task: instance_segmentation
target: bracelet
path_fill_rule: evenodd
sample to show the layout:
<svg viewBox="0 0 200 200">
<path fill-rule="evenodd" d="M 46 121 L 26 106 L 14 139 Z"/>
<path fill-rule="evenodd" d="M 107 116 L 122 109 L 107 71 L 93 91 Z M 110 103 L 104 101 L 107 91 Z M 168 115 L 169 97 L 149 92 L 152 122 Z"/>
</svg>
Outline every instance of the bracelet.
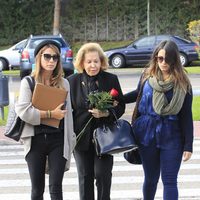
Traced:
<svg viewBox="0 0 200 200">
<path fill-rule="evenodd" d="M 48 117 L 51 118 L 51 113 L 49 109 L 48 112 Z"/>
<path fill-rule="evenodd" d="M 47 113 L 46 114 L 47 118 L 49 118 L 50 120 L 51 116 L 51 111 L 49 110 L 45 112 Z"/>
</svg>

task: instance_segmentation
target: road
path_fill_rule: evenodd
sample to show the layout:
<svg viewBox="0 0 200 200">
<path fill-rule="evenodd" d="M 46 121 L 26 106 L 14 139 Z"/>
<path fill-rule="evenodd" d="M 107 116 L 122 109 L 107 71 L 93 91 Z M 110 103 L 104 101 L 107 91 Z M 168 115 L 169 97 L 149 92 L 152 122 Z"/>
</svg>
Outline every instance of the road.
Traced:
<svg viewBox="0 0 200 200">
<path fill-rule="evenodd" d="M 134 70 L 130 68 L 126 68 L 124 69 L 109 69 L 108 71 L 117 75 L 118 75 L 120 83 L 124 93 L 128 92 L 135 88 L 136 88 L 138 81 L 139 81 L 140 73 L 139 71 L 134 71 Z M 200 95 L 200 74 L 196 74 L 192 75 L 189 75 L 189 78 L 191 82 L 194 93 L 198 92 Z M 9 77 L 9 91 L 12 92 L 17 92 L 19 89 L 20 82 L 20 78 L 18 77 Z"/>
<path fill-rule="evenodd" d="M 135 73 L 131 68 L 127 69 L 109 69 L 109 72 L 115 73 L 118 77 L 121 85 L 122 90 L 124 94 L 136 88 L 140 77 L 140 73 L 138 72 Z M 18 77 L 9 77 L 9 87 L 10 103 L 14 102 L 15 97 L 19 90 L 20 84 L 20 78 Z M 196 75 L 191 75 L 189 76 L 192 86 L 194 95 L 200 95 L 200 74 Z M 133 104 L 129 104 L 126 106 L 126 110 L 125 114 L 129 121 L 130 117 L 131 119 L 131 114 L 133 110 Z"/>
<path fill-rule="evenodd" d="M 26 200 L 30 199 L 30 181 L 26 164 L 23 155 L 23 146 L 19 144 L 13 145 L 0 145 L 0 200 Z M 114 157 L 115 163 L 114 161 L 113 174 L 111 196 L 111 200 L 141 200 L 142 195 L 142 191 L 143 173 L 141 165 L 134 165 L 127 163 L 124 159 L 122 155 L 116 155 Z M 195 140 L 194 145 L 194 153 L 190 161 L 182 164 L 178 180 L 180 200 L 200 200 L 200 140 Z M 70 171 L 66 172 L 64 177 L 63 184 L 64 200 L 78 200 L 78 181 L 76 168 L 75 163 L 73 158 L 72 163 Z M 162 185 L 159 181 L 158 190 L 156 196 L 156 200 L 162 200 Z M 46 186 L 45 196 L 45 200 L 49 200 L 48 191 L 48 187 Z M 48 185 L 48 176 L 46 176 L 46 185 Z"/>
<path fill-rule="evenodd" d="M 10 145 L 0 145 L 0 200 L 26 200 L 30 199 L 30 181 L 26 164 L 23 155 L 23 146 L 18 143 Z M 143 171 L 141 165 L 131 165 L 124 160 L 123 155 L 115 155 L 114 158 L 115 162 L 114 162 L 111 198 L 113 200 L 141 200 L 142 194 Z M 180 200 L 200 200 L 200 140 L 196 139 L 194 142 L 194 152 L 191 160 L 182 164 L 178 180 Z M 73 158 L 70 171 L 66 172 L 63 183 L 64 200 L 78 200 L 78 182 L 75 162 Z M 136 87 L 140 75 L 127 72 L 123 73 L 118 71 L 119 79 L 124 93 L 128 92 Z M 18 92 L 19 88 L 20 80 L 16 78 L 10 78 L 9 84 L 10 92 L 13 93 Z M 194 75 L 190 78 L 194 88 L 200 89 L 199 83 L 200 77 Z M 133 107 L 130 103 L 126 109 L 126 114 L 122 117 L 129 120 L 131 117 Z M 162 185 L 159 181 L 158 190 L 156 196 L 156 200 L 162 200 Z M 48 187 L 46 187 L 45 196 L 45 200 L 49 200 L 48 191 Z M 48 185 L 48 175 L 46 178 L 46 185 Z"/>
</svg>

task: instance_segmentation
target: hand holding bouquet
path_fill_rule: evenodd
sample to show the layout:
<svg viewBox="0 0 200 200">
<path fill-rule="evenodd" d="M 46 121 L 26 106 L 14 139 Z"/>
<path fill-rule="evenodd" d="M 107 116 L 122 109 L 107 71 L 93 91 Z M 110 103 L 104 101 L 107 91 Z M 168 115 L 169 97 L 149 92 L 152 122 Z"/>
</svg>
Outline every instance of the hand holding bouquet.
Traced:
<svg viewBox="0 0 200 200">
<path fill-rule="evenodd" d="M 112 107 L 117 105 L 115 99 L 113 99 L 119 95 L 119 94 L 117 90 L 113 88 L 110 92 L 104 92 L 106 91 L 101 92 L 97 92 L 91 93 L 89 94 L 88 99 L 89 100 L 91 109 L 88 111 L 96 118 L 107 117 L 109 116 L 109 112 L 108 109 Z"/>
<path fill-rule="evenodd" d="M 90 122 L 94 117 L 96 118 L 107 117 L 109 116 L 109 112 L 108 109 L 113 107 L 117 105 L 118 103 L 115 99 L 119 94 L 117 90 L 113 88 L 109 91 L 111 92 L 104 92 L 106 91 L 100 92 L 93 92 L 88 95 L 88 100 L 90 104 L 91 109 L 89 111 L 92 115 L 92 116 L 88 121 L 82 131 L 78 134 L 77 139 L 77 143 L 79 142 L 81 138 L 84 133 L 86 128 Z"/>
<path fill-rule="evenodd" d="M 90 103 L 90 105 L 91 107 L 99 110 L 104 111 L 114 106 L 113 104 L 114 102 L 114 98 L 116 98 L 119 94 L 117 90 L 113 88 L 110 92 L 104 92 L 106 91 L 101 92 L 97 92 L 91 93 L 88 95 L 88 99 Z"/>
</svg>

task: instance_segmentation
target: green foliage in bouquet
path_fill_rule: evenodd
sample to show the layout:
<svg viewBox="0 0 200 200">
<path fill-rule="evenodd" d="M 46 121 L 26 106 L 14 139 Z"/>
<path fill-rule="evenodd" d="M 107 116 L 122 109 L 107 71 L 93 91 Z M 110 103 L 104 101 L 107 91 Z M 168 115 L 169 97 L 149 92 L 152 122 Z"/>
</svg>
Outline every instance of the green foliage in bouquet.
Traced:
<svg viewBox="0 0 200 200">
<path fill-rule="evenodd" d="M 88 95 L 88 100 L 90 104 L 90 109 L 95 108 L 99 110 L 104 111 L 112 107 L 113 107 L 113 103 L 114 99 L 115 98 L 119 95 L 118 91 L 114 88 L 113 88 L 109 91 L 111 92 L 104 92 L 106 91 L 100 92 L 93 92 Z M 77 143 L 76 143 L 77 145 L 85 132 L 86 129 L 88 125 L 92 120 L 94 118 L 92 115 L 91 117 L 86 124 L 79 134 L 77 135 L 76 140 L 77 138 Z"/>
<path fill-rule="evenodd" d="M 108 92 L 98 92 L 96 93 L 91 93 L 88 95 L 88 99 L 92 108 L 95 108 L 99 110 L 104 111 L 112 107 L 113 107 L 113 99 L 110 93 Z"/>
</svg>

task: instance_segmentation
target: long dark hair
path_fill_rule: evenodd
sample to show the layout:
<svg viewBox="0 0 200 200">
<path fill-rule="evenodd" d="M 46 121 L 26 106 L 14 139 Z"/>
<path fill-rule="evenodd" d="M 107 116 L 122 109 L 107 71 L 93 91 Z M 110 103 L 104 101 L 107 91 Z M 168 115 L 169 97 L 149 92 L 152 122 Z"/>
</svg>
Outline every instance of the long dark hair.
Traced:
<svg viewBox="0 0 200 200">
<path fill-rule="evenodd" d="M 158 80 L 159 78 L 159 74 L 160 70 L 158 66 L 157 59 L 158 52 L 162 49 L 166 50 L 165 51 L 165 59 L 167 63 L 170 67 L 170 72 L 173 82 L 174 80 L 175 85 L 180 85 L 184 90 L 186 92 L 191 89 L 191 85 L 186 73 L 186 71 L 182 65 L 180 60 L 180 56 L 178 48 L 175 42 L 174 42 L 170 40 L 166 40 L 161 42 L 160 42 L 153 52 L 151 59 L 147 66 L 147 68 L 144 73 L 145 75 L 145 79 L 146 79 L 151 76 L 155 76 Z"/>
</svg>

